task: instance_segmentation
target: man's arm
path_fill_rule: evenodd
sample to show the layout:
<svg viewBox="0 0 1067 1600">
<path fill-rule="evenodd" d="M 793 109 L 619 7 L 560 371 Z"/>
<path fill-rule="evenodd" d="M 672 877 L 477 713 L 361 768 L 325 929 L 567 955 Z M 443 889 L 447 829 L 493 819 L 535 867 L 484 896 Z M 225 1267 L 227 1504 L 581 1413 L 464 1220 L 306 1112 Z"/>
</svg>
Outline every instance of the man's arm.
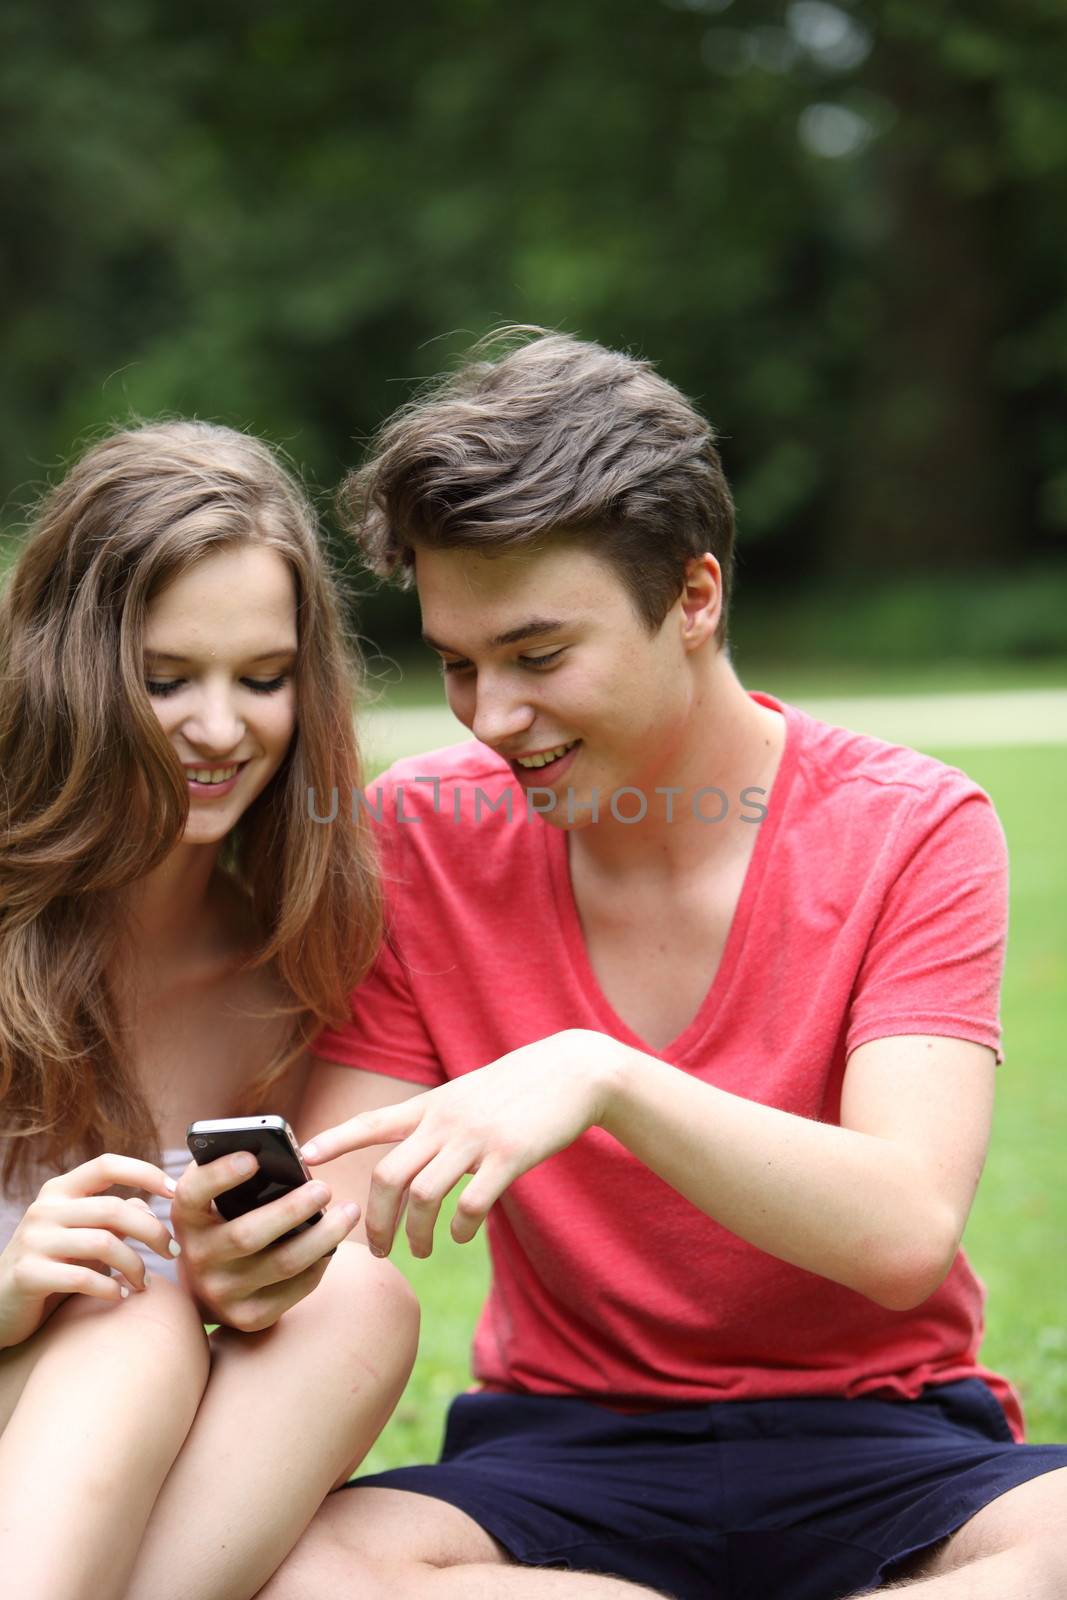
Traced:
<svg viewBox="0 0 1067 1600">
<path fill-rule="evenodd" d="M 716 1089 L 637 1051 L 622 1059 L 601 1125 L 695 1205 L 742 1238 L 784 1260 L 855 1289 L 891 1310 L 905 1310 L 924 1301 L 940 1285 L 955 1257 L 984 1162 L 992 1114 L 995 1055 L 987 1047 L 941 1036 L 898 1036 L 864 1043 L 849 1057 L 842 1094 L 840 1126 L 814 1121 Z"/>
<path fill-rule="evenodd" d="M 982 1168 L 991 1120 L 995 1055 L 985 1046 L 939 1036 L 900 1036 L 870 1041 L 852 1052 L 845 1075 L 840 1126 L 815 1121 L 729 1093 L 600 1033 L 575 1030 L 549 1037 L 405 1103 L 368 1112 L 316 1136 L 309 1160 L 328 1160 L 344 1150 L 380 1158 L 360 1166 L 360 1184 L 374 1167 L 364 1210 L 368 1239 L 377 1254 L 388 1252 L 407 1193 L 407 1231 L 415 1256 L 428 1256 L 441 1202 L 466 1171 L 476 1174 L 458 1201 L 451 1231 L 458 1243 L 472 1238 L 491 1206 L 515 1178 L 598 1124 L 707 1215 L 766 1252 L 862 1293 L 888 1309 L 905 1310 L 929 1298 L 952 1265 Z"/>
</svg>

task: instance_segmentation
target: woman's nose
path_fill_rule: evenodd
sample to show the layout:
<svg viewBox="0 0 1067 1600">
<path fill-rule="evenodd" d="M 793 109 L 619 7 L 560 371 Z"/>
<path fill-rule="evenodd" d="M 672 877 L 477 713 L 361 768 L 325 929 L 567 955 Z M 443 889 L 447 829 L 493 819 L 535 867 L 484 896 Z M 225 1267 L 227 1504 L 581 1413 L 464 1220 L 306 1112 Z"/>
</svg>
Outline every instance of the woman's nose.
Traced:
<svg viewBox="0 0 1067 1600">
<path fill-rule="evenodd" d="M 220 755 L 232 753 L 244 735 L 245 725 L 232 695 L 223 690 L 205 691 L 184 724 L 183 731 L 188 741 L 199 751 Z"/>
</svg>

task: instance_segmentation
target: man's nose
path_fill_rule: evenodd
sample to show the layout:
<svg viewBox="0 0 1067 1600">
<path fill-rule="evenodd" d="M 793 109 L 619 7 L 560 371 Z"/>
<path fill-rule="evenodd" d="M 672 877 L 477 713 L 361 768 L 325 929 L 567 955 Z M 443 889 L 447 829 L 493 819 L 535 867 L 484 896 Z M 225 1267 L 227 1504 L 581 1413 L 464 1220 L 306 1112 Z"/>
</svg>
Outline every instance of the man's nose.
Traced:
<svg viewBox="0 0 1067 1600">
<path fill-rule="evenodd" d="M 491 746 L 501 746 L 518 737 L 533 724 L 534 711 L 527 697 L 517 684 L 491 678 L 480 678 L 475 692 L 473 717 L 469 725 L 475 738 Z"/>
</svg>

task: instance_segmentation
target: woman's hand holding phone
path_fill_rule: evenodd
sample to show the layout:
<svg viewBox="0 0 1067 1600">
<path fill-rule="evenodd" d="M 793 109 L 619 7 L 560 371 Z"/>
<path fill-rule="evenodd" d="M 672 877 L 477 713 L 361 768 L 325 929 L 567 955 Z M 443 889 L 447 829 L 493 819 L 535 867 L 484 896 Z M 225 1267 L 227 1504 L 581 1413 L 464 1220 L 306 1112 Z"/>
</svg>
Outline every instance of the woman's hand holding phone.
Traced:
<svg viewBox="0 0 1067 1600">
<path fill-rule="evenodd" d="M 255 1155 L 238 1150 L 202 1165 L 192 1162 L 180 1178 L 172 1205 L 172 1223 L 182 1247 L 180 1270 L 186 1289 L 194 1296 L 204 1318 L 248 1333 L 268 1328 L 317 1286 L 336 1247 L 359 1222 L 360 1208 L 353 1203 L 329 1210 L 319 1221 L 288 1239 L 282 1237 L 321 1211 L 329 1203 L 330 1191 L 321 1181 L 313 1181 L 226 1222 L 212 1202 L 244 1182 L 258 1169 Z"/>
<path fill-rule="evenodd" d="M 146 1288 L 144 1260 L 124 1239 L 136 1238 L 167 1260 L 178 1250 L 164 1223 L 138 1198 L 125 1199 L 102 1192 L 116 1185 L 141 1189 L 169 1199 L 174 1182 L 155 1165 L 132 1157 L 104 1154 L 44 1182 L 0 1257 L 0 1349 L 16 1346 L 36 1332 L 53 1308 L 47 1303 L 55 1297 L 78 1293 L 113 1302 Z M 104 1267 L 121 1273 L 121 1279 L 107 1275 Z"/>
</svg>

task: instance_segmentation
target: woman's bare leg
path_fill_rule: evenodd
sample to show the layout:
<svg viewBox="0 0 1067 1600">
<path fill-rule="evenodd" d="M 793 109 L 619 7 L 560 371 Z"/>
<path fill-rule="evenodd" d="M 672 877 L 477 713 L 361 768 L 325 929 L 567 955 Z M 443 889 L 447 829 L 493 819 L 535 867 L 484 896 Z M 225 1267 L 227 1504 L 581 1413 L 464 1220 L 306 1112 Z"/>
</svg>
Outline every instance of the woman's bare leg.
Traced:
<svg viewBox="0 0 1067 1600">
<path fill-rule="evenodd" d="M 125 1594 L 127 1600 L 250 1600 L 289 1553 L 334 1485 L 346 1480 L 380 1433 L 407 1381 L 417 1346 L 418 1310 L 413 1293 L 390 1262 L 376 1260 L 363 1245 L 344 1242 L 317 1287 L 271 1329 L 251 1334 L 221 1329 L 212 1336 L 212 1374 L 196 1420 L 153 1511 Z"/>
<path fill-rule="evenodd" d="M 155 1499 L 189 1431 L 208 1376 L 209 1355 L 203 1328 L 189 1299 L 172 1284 L 156 1279 L 147 1291 L 115 1304 L 75 1295 L 64 1301 L 32 1339 L 0 1354 L 0 1564 L 6 1590 L 21 1600 L 121 1600 Z"/>
</svg>

